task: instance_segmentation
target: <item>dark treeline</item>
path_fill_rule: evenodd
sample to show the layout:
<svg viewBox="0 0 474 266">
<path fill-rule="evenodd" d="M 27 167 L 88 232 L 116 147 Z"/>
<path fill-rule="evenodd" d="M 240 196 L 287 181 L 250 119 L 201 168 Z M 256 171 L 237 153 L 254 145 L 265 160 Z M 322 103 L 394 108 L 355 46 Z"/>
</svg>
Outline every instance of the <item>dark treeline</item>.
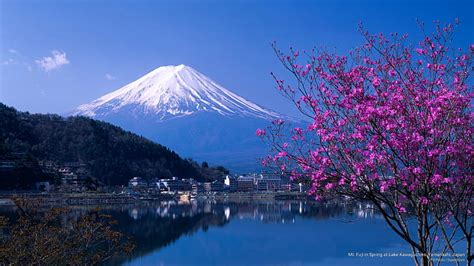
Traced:
<svg viewBox="0 0 474 266">
<path fill-rule="evenodd" d="M 196 168 L 190 161 L 182 159 L 179 155 L 167 148 L 130 132 L 125 131 L 114 125 L 84 117 L 72 117 L 64 118 L 58 115 L 31 114 L 19 111 L 0 103 L 0 160 L 16 160 L 15 169 L 7 174 L 0 170 L 0 185 L 3 189 L 8 184 L 14 184 L 21 187 L 26 183 L 52 178 L 46 174 L 42 173 L 38 166 L 39 161 L 52 161 L 58 164 L 66 162 L 78 162 L 83 163 L 90 174 L 105 185 L 123 185 L 133 176 L 168 178 L 174 176 L 185 178 L 192 178 L 203 179 L 200 169 Z"/>
<path fill-rule="evenodd" d="M 231 173 L 229 170 L 222 166 L 219 166 L 211 167 L 205 160 L 200 166 L 199 163 L 195 161 L 191 158 L 186 159 L 194 168 L 198 170 L 201 176 L 205 178 L 202 179 L 206 181 L 222 180 L 226 177 L 224 176 Z"/>
</svg>

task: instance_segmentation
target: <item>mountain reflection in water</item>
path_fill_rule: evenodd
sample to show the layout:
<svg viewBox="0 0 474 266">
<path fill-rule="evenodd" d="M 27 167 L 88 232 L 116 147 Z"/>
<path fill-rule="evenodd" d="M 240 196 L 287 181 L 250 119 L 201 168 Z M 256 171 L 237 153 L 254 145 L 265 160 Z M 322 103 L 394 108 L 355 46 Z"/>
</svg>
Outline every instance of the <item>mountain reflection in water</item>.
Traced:
<svg viewBox="0 0 474 266">
<path fill-rule="evenodd" d="M 356 219 L 374 217 L 374 212 L 369 205 L 359 203 L 355 204 L 341 203 L 322 203 L 295 201 L 249 202 L 232 202 L 192 201 L 188 203 L 171 202 L 150 202 L 138 205 L 118 208 L 104 209 L 103 211 L 112 215 L 118 222 L 120 231 L 127 235 L 132 237 L 136 244 L 136 248 L 129 258 L 121 258 L 120 262 L 132 261 L 147 254 L 159 252 L 159 250 L 172 244 L 183 236 L 190 236 L 199 231 L 207 232 L 212 227 L 224 227 L 232 220 L 250 220 L 265 224 L 276 224 L 295 223 L 296 218 L 321 220 L 332 218 L 343 223 L 351 223 Z M 114 265 L 120 261 L 113 261 Z"/>
<path fill-rule="evenodd" d="M 100 206 L 101 212 L 111 215 L 117 222 L 117 229 L 132 239 L 137 246 L 131 254 L 109 261 L 109 265 L 125 264 L 130 265 L 332 265 L 404 265 L 412 263 L 411 258 L 404 257 L 382 258 L 350 258 L 348 252 L 410 252 L 400 239 L 389 229 L 381 217 L 368 204 L 341 202 L 324 203 L 299 201 L 241 202 L 192 201 L 184 203 L 174 202 L 143 202 L 133 205 L 116 205 Z M 68 220 L 78 218 L 96 206 L 76 206 L 63 218 L 65 226 Z"/>
</svg>

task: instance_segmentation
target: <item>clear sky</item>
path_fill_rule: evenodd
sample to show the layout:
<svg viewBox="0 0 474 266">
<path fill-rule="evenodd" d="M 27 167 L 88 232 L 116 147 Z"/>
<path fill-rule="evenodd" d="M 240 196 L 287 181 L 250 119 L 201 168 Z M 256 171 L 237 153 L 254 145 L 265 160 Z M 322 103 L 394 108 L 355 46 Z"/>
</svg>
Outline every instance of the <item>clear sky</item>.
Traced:
<svg viewBox="0 0 474 266">
<path fill-rule="evenodd" d="M 292 108 L 276 91 L 270 72 L 281 72 L 282 68 L 277 61 L 269 44 L 274 40 L 285 50 L 289 45 L 306 50 L 318 45 L 336 49 L 342 54 L 363 41 L 357 31 L 357 25 L 360 20 L 370 32 L 393 32 L 408 33 L 415 41 L 420 34 L 416 24 L 416 17 L 429 24 L 434 20 L 450 22 L 459 17 L 461 25 L 456 36 L 457 46 L 465 48 L 474 41 L 474 1 L 391 1 L 387 0 L 343 1 L 334 0 L 322 1 L 240 1 L 234 0 L 202 1 L 13 1 L 0 0 L 0 101 L 24 111 L 37 112 L 63 113 L 124 85 L 160 66 L 184 64 L 191 66 L 227 88 L 263 106 L 282 112 L 292 114 Z"/>
</svg>

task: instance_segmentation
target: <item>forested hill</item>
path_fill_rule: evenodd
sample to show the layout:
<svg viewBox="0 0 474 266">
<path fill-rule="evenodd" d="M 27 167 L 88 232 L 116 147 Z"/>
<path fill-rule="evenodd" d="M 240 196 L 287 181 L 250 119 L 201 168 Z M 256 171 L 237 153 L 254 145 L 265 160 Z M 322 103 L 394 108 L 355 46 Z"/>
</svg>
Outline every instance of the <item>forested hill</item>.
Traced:
<svg viewBox="0 0 474 266">
<path fill-rule="evenodd" d="M 185 178 L 201 178 L 201 174 L 189 161 L 182 159 L 179 155 L 165 147 L 155 143 L 135 134 L 125 131 L 114 125 L 84 117 L 72 117 L 66 118 L 56 115 L 30 114 L 26 112 L 20 112 L 12 108 L 0 103 L 0 160 L 4 160 L 12 154 L 23 154 L 35 163 L 41 161 L 52 161 L 58 164 L 69 162 L 79 162 L 84 164 L 90 175 L 107 185 L 124 185 L 132 176 L 140 176 L 148 178 L 159 177 L 164 178 L 174 176 Z"/>
</svg>

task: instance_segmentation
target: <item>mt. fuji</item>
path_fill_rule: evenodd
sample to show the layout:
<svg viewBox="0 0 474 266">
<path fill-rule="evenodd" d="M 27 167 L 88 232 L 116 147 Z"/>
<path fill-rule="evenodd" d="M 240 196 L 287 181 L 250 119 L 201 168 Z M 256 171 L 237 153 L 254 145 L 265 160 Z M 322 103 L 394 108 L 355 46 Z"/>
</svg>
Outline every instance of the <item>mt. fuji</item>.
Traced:
<svg viewBox="0 0 474 266">
<path fill-rule="evenodd" d="M 256 169 L 258 156 L 263 156 L 268 149 L 254 135 L 256 128 L 268 126 L 269 122 L 284 116 L 249 101 L 224 88 L 191 67 L 183 65 L 176 66 L 162 66 L 121 88 L 103 96 L 87 104 L 80 105 L 73 111 L 71 115 L 82 115 L 110 122 L 163 144 L 183 155 L 201 161 L 205 160 L 212 164 L 221 164 L 235 171 L 247 171 Z"/>
<path fill-rule="evenodd" d="M 214 112 L 226 116 L 243 116 L 261 118 L 269 120 L 279 118 L 278 114 L 263 108 L 243 98 L 220 86 L 210 79 L 189 66 L 180 65 L 176 66 L 166 66 L 160 67 L 131 83 L 90 103 L 79 106 L 73 114 L 95 117 L 104 117 L 123 111 L 155 116 L 157 120 L 164 121 L 168 119 L 190 115 L 200 112 Z"/>
</svg>

